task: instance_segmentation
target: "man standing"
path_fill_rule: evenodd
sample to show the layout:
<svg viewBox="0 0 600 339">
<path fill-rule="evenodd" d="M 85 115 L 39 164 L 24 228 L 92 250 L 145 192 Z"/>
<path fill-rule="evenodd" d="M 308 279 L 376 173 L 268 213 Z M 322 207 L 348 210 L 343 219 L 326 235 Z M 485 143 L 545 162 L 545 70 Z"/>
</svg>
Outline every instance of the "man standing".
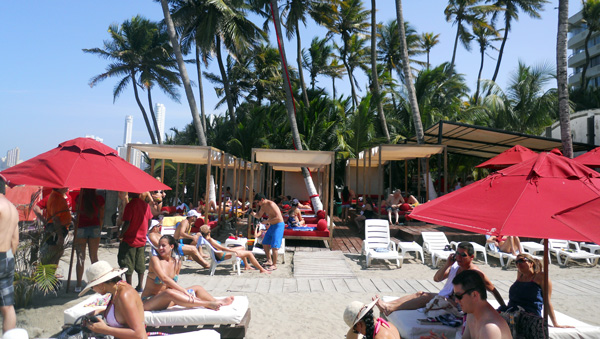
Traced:
<svg viewBox="0 0 600 339">
<path fill-rule="evenodd" d="M 192 226 L 196 222 L 197 218 L 202 216 L 196 210 L 192 209 L 187 214 L 187 218 L 181 221 L 178 225 L 173 236 L 174 236 L 175 240 L 179 241 L 181 240 L 183 244 L 188 245 L 196 245 L 199 235 L 197 234 L 193 235 L 189 234 L 189 232 Z"/>
<path fill-rule="evenodd" d="M 275 202 L 266 199 L 264 195 L 258 192 L 253 199 L 258 204 L 259 208 L 258 212 L 253 212 L 250 214 L 256 218 L 261 218 L 263 214 L 267 215 L 270 226 L 265 235 L 262 241 L 263 248 L 267 258 L 267 262 L 265 265 L 269 271 L 277 270 L 277 263 L 278 249 L 280 248 L 283 236 L 285 226 L 281 212 L 279 208 Z"/>
<path fill-rule="evenodd" d="M 452 280 L 455 300 L 460 304 L 461 308 L 467 315 L 465 330 L 462 336 L 463 339 L 477 338 L 496 339 L 509 339 L 513 337 L 507 323 L 503 318 L 487 301 L 487 295 L 484 281 L 480 273 L 471 269 L 460 273 Z"/>
<path fill-rule="evenodd" d="M 5 187 L 6 181 L 4 177 L 0 174 L 0 234 L 3 234 L 0 238 L 0 312 L 3 317 L 3 332 L 6 333 L 7 331 L 16 327 L 16 314 L 14 308 L 14 289 L 13 285 L 15 265 L 14 254 L 17 250 L 19 240 L 18 223 L 19 219 L 17 210 L 13 204 L 5 197 Z"/>
<path fill-rule="evenodd" d="M 401 204 L 405 203 L 405 202 L 403 198 L 399 189 L 396 189 L 393 194 L 390 194 L 387 200 L 387 207 L 386 207 L 388 214 L 388 219 L 390 224 L 394 224 L 392 222 L 392 213 L 396 214 L 395 215 L 395 224 L 399 224 L 399 209 Z"/>
<path fill-rule="evenodd" d="M 422 291 L 402 297 L 398 299 L 387 302 L 380 300 L 376 303 L 382 313 L 388 315 L 397 310 L 415 310 L 426 306 L 426 304 L 438 295 L 443 297 L 450 298 L 453 292 L 453 287 L 452 282 L 455 276 L 464 271 L 472 270 L 482 277 L 486 289 L 492 293 L 500 305 L 506 305 L 499 292 L 485 274 L 475 265 L 472 262 L 474 258 L 474 249 L 472 244 L 468 242 L 460 242 L 455 253 L 449 255 L 445 265 L 440 268 L 434 275 L 434 281 L 439 282 L 447 279 L 446 283 L 439 293 L 431 293 Z"/>
<path fill-rule="evenodd" d="M 71 212 L 68 200 L 68 193 L 69 189 L 65 187 L 66 188 L 53 189 L 48 199 L 46 207 L 48 221 L 46 228 L 48 234 L 48 238 L 46 241 L 48 245 L 48 254 L 43 263 L 48 263 L 58 265 L 60 259 L 64 251 L 64 240 L 69 231 L 72 221 Z M 62 276 L 58 275 L 56 276 L 60 278 Z"/>
<path fill-rule="evenodd" d="M 138 273 L 138 284 L 136 288 L 138 292 L 142 292 L 142 286 L 145 269 L 145 255 L 144 253 L 147 233 L 152 219 L 152 213 L 148 204 L 140 198 L 139 194 L 130 192 L 129 195 L 132 199 L 125 207 L 123 215 L 123 223 L 119 237 L 121 241 L 118 252 L 118 263 L 121 268 L 127 268 L 126 277 L 127 284 L 132 284 L 132 275 L 134 271 Z"/>
</svg>

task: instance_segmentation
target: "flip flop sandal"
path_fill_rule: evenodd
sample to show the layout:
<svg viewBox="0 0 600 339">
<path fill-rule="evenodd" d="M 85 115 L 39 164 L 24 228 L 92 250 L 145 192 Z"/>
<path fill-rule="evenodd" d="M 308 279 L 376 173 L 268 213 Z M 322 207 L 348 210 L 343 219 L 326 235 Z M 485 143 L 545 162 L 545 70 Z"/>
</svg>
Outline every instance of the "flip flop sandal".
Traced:
<svg viewBox="0 0 600 339">
<path fill-rule="evenodd" d="M 268 271 L 273 271 L 277 270 L 277 266 L 270 265 L 264 268 Z"/>
</svg>

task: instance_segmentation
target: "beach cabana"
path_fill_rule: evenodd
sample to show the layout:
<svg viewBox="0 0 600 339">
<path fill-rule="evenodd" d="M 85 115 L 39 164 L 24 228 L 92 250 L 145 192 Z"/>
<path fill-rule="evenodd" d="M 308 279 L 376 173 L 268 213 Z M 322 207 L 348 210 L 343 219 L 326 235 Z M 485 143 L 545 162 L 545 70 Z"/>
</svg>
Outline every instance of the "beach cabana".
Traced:
<svg viewBox="0 0 600 339">
<path fill-rule="evenodd" d="M 333 198 L 335 158 L 335 153 L 327 151 L 307 151 L 272 149 L 261 149 L 253 148 L 252 153 L 251 164 L 258 163 L 264 164 L 265 170 L 267 177 L 267 191 L 269 190 L 273 175 L 273 171 L 281 171 L 285 173 L 284 177 L 285 185 L 283 182 L 281 187 L 294 187 L 294 192 L 302 192 L 301 197 L 307 197 L 312 200 L 315 197 L 306 190 L 300 188 L 307 185 L 301 174 L 301 167 L 309 168 L 311 172 L 311 177 L 323 180 L 317 180 L 318 185 L 315 189 L 322 201 L 323 205 L 323 210 L 329 214 L 326 230 L 304 231 L 292 231 L 286 230 L 283 236 L 287 239 L 318 240 L 323 240 L 327 242 L 330 247 L 334 228 L 335 226 L 332 221 L 333 215 Z M 313 209 L 317 212 L 316 208 L 313 201 Z M 251 177 L 254 178 L 254 171 L 252 171 Z"/>
<path fill-rule="evenodd" d="M 377 175 L 378 179 L 376 191 L 379 193 L 378 206 L 381 206 L 381 194 L 383 191 L 383 165 L 392 161 L 405 161 L 405 191 L 408 191 L 408 179 L 407 160 L 426 159 L 425 169 L 421 169 L 421 164 L 419 160 L 418 165 L 418 172 L 425 171 L 425 182 L 429 183 L 429 159 L 432 155 L 443 154 L 444 158 L 444 177 L 447 177 L 447 151 L 445 145 L 429 145 L 407 144 L 395 144 L 391 145 L 378 145 L 365 150 L 359 154 L 359 158 L 348 160 L 351 162 L 355 162 L 358 169 L 359 176 L 354 178 L 358 187 L 358 177 L 362 174 L 363 178 L 363 193 L 370 189 L 364 187 L 367 183 L 366 176 L 367 170 L 377 166 L 378 171 Z M 426 184 L 425 200 L 430 200 L 430 185 Z M 447 181 L 443 190 L 447 193 Z M 362 161 L 362 171 L 359 167 Z M 391 183 L 391 170 L 389 175 Z M 417 194 L 420 195 L 420 188 Z"/>
</svg>

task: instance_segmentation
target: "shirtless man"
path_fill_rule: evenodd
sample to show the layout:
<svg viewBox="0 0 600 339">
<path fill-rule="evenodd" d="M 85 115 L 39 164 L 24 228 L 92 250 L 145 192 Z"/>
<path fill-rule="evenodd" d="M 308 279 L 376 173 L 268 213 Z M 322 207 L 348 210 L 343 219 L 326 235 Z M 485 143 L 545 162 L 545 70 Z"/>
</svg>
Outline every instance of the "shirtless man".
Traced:
<svg viewBox="0 0 600 339">
<path fill-rule="evenodd" d="M 460 304 L 461 308 L 467 315 L 465 330 L 462 336 L 463 339 L 479 338 L 494 339 L 509 339 L 513 337 L 507 323 L 503 318 L 486 300 L 487 296 L 485 284 L 484 280 L 479 272 L 472 270 L 467 270 L 458 274 L 452 281 L 455 299 Z"/>
<path fill-rule="evenodd" d="M 387 302 L 380 300 L 376 303 L 382 313 L 388 315 L 397 310 L 415 310 L 426 306 L 428 302 L 438 295 L 448 298 L 450 298 L 453 292 L 453 287 L 452 282 L 455 276 L 464 271 L 472 270 L 478 273 L 484 281 L 485 288 L 492 293 L 500 305 L 505 305 L 504 301 L 496 288 L 484 273 L 475 265 L 471 262 L 474 258 L 474 249 L 471 243 L 467 242 L 461 242 L 458 246 L 456 252 L 449 255 L 445 265 L 440 268 L 434 275 L 434 281 L 439 282 L 447 279 L 446 283 L 439 293 L 431 293 L 422 291 L 402 297 L 398 299 Z"/>
<path fill-rule="evenodd" d="M 272 271 L 277 269 L 277 263 L 278 249 L 280 248 L 285 226 L 282 214 L 279 208 L 275 202 L 266 199 L 264 195 L 260 193 L 255 195 L 254 200 L 259 207 L 258 212 L 252 212 L 251 215 L 256 218 L 261 218 L 263 214 L 267 215 L 270 226 L 263 239 L 262 243 L 267 259 L 265 266 L 269 266 L 266 269 Z M 272 258 L 271 255 L 271 249 L 273 249 L 272 254 Z"/>
<path fill-rule="evenodd" d="M 202 216 L 197 211 L 192 209 L 187 214 L 187 218 L 181 221 L 177 227 L 174 234 L 174 238 L 179 242 L 181 239 L 183 244 L 188 245 L 196 245 L 198 240 L 199 234 L 190 235 L 189 231 L 192 225 L 196 222 L 197 218 Z"/>
<path fill-rule="evenodd" d="M 396 189 L 393 194 L 390 194 L 386 202 L 387 204 L 387 208 L 389 223 L 392 224 L 392 211 L 395 215 L 395 224 L 399 224 L 399 207 L 405 202 L 402 196 L 401 195 L 401 191 L 398 189 Z"/>
<path fill-rule="evenodd" d="M 5 197 L 5 189 L 6 179 L 0 174 L 0 234 L 3 234 L 0 238 L 0 312 L 3 318 L 3 333 L 16 327 L 16 314 L 14 308 L 14 289 L 13 284 L 15 267 L 14 254 L 17 250 L 19 239 L 18 223 L 19 219 L 17 210 L 13 204 Z"/>
</svg>

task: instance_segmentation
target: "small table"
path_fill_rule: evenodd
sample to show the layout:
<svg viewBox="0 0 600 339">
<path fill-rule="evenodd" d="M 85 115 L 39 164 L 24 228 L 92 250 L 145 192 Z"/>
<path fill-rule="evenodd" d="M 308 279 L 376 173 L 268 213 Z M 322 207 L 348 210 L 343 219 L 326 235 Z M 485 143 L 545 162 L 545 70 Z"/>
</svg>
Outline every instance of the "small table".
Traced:
<svg viewBox="0 0 600 339">
<path fill-rule="evenodd" d="M 413 241 L 414 242 L 399 242 L 397 243 L 398 249 L 402 256 L 402 261 L 405 253 L 410 252 L 415 252 L 415 257 L 418 258 L 418 253 L 420 253 L 422 261 L 424 262 L 424 256 L 422 247 L 417 243 Z"/>
<path fill-rule="evenodd" d="M 231 238 L 226 239 L 224 246 L 227 247 L 233 247 L 233 245 L 240 245 L 244 247 L 244 249 L 247 249 L 247 244 L 248 240 L 247 238 L 243 238 L 239 237 L 236 239 L 229 239 Z"/>
</svg>

